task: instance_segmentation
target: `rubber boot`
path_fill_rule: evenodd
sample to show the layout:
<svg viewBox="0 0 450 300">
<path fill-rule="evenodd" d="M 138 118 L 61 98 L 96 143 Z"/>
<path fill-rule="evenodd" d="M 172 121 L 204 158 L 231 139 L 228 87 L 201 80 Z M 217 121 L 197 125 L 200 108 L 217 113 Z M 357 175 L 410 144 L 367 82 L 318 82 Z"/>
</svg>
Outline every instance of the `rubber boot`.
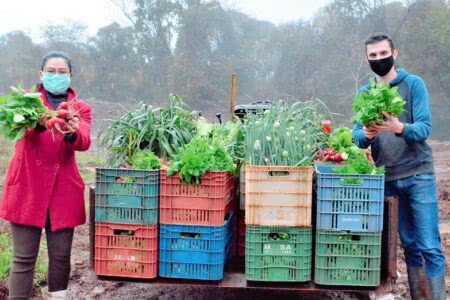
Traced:
<svg viewBox="0 0 450 300">
<path fill-rule="evenodd" d="M 49 299 L 56 300 L 68 300 L 67 294 L 67 290 L 60 291 L 54 292 L 50 292 L 48 291 L 48 287 L 44 287 L 41 291 L 43 299 L 44 300 L 51 300 Z"/>
<path fill-rule="evenodd" d="M 431 299 L 429 284 L 424 271 L 424 268 L 407 268 L 409 286 L 410 290 L 410 295 L 412 300 L 427 300 Z"/>
<path fill-rule="evenodd" d="M 446 294 L 445 277 L 443 276 L 441 277 L 429 278 L 428 280 L 430 285 L 431 297 L 432 300 L 446 300 Z"/>
</svg>

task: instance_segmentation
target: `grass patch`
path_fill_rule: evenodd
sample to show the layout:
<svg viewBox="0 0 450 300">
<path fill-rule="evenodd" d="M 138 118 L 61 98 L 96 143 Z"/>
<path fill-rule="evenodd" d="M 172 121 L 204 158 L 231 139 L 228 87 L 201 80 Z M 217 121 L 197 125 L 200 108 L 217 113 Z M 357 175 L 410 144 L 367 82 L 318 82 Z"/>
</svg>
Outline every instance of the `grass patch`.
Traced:
<svg viewBox="0 0 450 300">
<path fill-rule="evenodd" d="M 102 167 L 106 165 L 106 160 L 101 153 L 97 152 L 77 152 L 76 155 L 79 170 L 85 184 L 95 183 L 95 167 Z"/>
<path fill-rule="evenodd" d="M 8 277 L 13 255 L 12 252 L 12 248 L 11 241 L 9 235 L 5 234 L 6 233 L 1 233 L 0 236 L 0 282 L 4 282 Z"/>
<path fill-rule="evenodd" d="M 8 234 L 4 233 L 0 233 L 0 282 L 4 282 L 8 278 L 13 257 L 13 252 L 12 247 L 11 238 Z M 48 262 L 47 249 L 47 245 L 45 240 L 41 240 L 40 249 L 35 268 L 34 281 L 34 285 L 37 287 L 41 287 L 46 284 L 47 280 Z"/>
<path fill-rule="evenodd" d="M 92 152 L 88 151 L 90 152 L 77 152 L 76 155 L 77 162 L 80 167 L 85 166 L 96 167 L 100 167 L 105 165 L 106 163 L 106 159 L 102 153 L 96 152 L 97 153 Z"/>
<path fill-rule="evenodd" d="M 4 180 L 5 180 L 7 168 L 8 168 L 9 162 L 12 157 L 14 151 L 14 147 L 13 143 L 12 143 L 4 138 L 4 137 L 0 136 L 0 186 L 3 185 Z"/>
</svg>

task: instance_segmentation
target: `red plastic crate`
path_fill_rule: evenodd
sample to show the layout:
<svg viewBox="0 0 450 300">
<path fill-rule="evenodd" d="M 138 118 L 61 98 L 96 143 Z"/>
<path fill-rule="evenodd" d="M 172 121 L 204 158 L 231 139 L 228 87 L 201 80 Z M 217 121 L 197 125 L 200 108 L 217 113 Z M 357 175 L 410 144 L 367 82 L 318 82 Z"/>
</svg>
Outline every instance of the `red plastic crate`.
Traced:
<svg viewBox="0 0 450 300">
<path fill-rule="evenodd" d="M 245 216 L 245 212 L 244 210 L 240 210 L 238 218 L 239 218 L 238 231 L 238 256 L 241 257 L 245 257 L 245 239 L 246 231 Z"/>
<path fill-rule="evenodd" d="M 165 170 L 161 170 L 160 183 L 160 223 L 165 224 L 189 225 L 219 226 L 223 225 L 226 215 L 233 210 L 233 204 L 235 204 L 235 180 L 229 173 L 223 172 L 209 172 L 202 176 L 201 181 L 199 185 L 182 183 L 178 175 L 168 176 Z"/>
<path fill-rule="evenodd" d="M 94 268 L 97 275 L 146 279 L 156 278 L 158 273 L 157 271 L 158 261 L 158 225 L 135 225 L 123 224 L 97 223 L 95 226 L 95 255 Z"/>
</svg>

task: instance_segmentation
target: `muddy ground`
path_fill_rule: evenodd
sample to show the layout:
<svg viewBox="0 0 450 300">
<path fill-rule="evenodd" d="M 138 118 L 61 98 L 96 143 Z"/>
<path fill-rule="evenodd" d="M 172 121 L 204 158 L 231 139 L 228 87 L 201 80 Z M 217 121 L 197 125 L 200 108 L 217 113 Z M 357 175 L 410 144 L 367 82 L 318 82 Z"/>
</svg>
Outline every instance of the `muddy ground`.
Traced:
<svg viewBox="0 0 450 300">
<path fill-rule="evenodd" d="M 324 295 L 314 294 L 305 297 L 288 292 L 264 292 L 237 290 L 229 290 L 225 291 L 214 288 L 199 289 L 180 286 L 157 286 L 144 282 L 111 281 L 97 278 L 92 269 L 89 262 L 89 225 L 85 224 L 76 229 L 72 255 L 72 271 L 69 290 L 71 299 L 150 299 L 169 300 L 193 299 L 197 300 L 208 299 L 246 299 L 250 300 L 265 299 L 356 299 L 359 298 L 345 294 L 329 293 Z M 431 142 L 434 154 L 437 181 L 439 190 L 440 210 L 440 218 L 442 242 L 445 249 L 446 257 L 449 257 L 450 249 L 450 142 Z M 401 249 L 398 250 L 398 278 L 393 288 L 390 299 L 409 299 L 407 288 L 406 270 Z M 5 299 L 7 291 L 5 285 L 0 285 L 0 299 Z M 4 223 L 0 223 L 0 231 L 8 231 L 8 226 Z M 42 299 L 37 289 L 33 300 Z M 447 278 L 447 292 L 450 287 L 450 278 Z M 447 262 L 447 273 L 450 274 L 450 268 Z"/>
</svg>

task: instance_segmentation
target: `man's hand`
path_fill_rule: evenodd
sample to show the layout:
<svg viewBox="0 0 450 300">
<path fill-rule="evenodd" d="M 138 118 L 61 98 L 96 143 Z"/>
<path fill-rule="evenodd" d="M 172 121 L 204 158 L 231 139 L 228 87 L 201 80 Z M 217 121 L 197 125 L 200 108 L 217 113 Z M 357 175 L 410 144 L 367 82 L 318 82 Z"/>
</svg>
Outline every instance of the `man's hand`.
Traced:
<svg viewBox="0 0 450 300">
<path fill-rule="evenodd" d="M 404 124 L 399 121 L 397 117 L 392 116 L 388 113 L 384 112 L 381 113 L 385 116 L 385 121 L 381 124 L 371 126 L 373 127 L 381 132 L 390 132 L 398 134 L 402 134 L 404 129 Z"/>
<path fill-rule="evenodd" d="M 367 126 L 363 126 L 363 128 L 365 136 L 368 140 L 372 140 L 376 137 L 382 132 L 381 130 L 376 128 L 372 126 L 366 127 Z"/>
</svg>

